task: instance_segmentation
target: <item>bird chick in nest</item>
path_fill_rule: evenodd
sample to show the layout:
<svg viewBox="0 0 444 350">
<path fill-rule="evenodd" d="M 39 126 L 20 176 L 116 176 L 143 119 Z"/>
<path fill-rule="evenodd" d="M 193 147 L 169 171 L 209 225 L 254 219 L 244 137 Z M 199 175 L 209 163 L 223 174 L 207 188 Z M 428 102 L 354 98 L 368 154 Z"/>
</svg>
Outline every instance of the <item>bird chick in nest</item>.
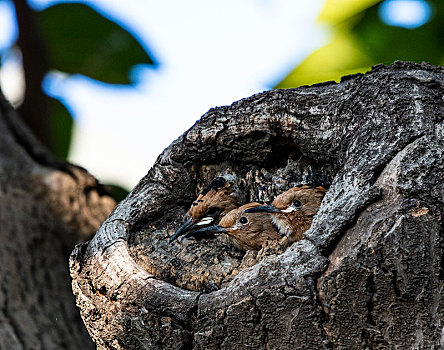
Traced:
<svg viewBox="0 0 444 350">
<path fill-rule="evenodd" d="M 229 182 L 224 177 L 216 177 L 211 183 L 204 188 L 197 198 L 192 204 L 188 212 L 188 219 L 171 237 L 169 241 L 170 243 L 179 237 L 186 234 L 191 231 L 217 224 L 227 213 L 239 206 L 238 204 L 237 197 L 233 191 Z"/>
<path fill-rule="evenodd" d="M 272 215 L 264 212 L 246 212 L 250 209 L 263 206 L 259 203 L 253 202 L 244 205 L 227 213 L 221 220 L 219 224 L 191 231 L 186 234 L 187 237 L 210 233 L 217 234 L 226 234 L 230 242 L 237 248 L 245 251 L 250 250 L 260 250 L 269 240 L 279 240 L 282 238 L 278 231 L 272 222 Z"/>
<path fill-rule="evenodd" d="M 320 206 L 323 198 L 327 190 L 321 186 L 302 185 L 290 189 L 276 197 L 271 205 L 257 206 L 246 210 L 246 213 L 270 213 L 272 216 L 272 222 L 277 228 L 281 236 L 287 237 L 290 242 L 295 242 L 303 239 L 303 233 L 310 228 L 313 218 Z"/>
</svg>

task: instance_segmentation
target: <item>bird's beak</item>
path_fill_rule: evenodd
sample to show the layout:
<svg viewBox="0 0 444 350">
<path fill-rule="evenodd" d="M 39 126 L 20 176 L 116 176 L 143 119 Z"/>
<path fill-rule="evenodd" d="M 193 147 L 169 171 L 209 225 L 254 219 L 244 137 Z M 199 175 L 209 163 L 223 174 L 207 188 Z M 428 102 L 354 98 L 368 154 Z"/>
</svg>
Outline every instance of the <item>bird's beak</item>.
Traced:
<svg viewBox="0 0 444 350">
<path fill-rule="evenodd" d="M 192 221 L 192 217 L 190 217 L 170 238 L 169 241 L 170 244 L 172 242 L 179 237 L 189 231 L 192 226 L 194 225 Z"/>
<path fill-rule="evenodd" d="M 245 213 L 266 212 L 269 213 L 281 213 L 282 211 L 274 206 L 272 205 L 263 205 L 265 206 L 260 206 L 252 208 L 245 210 Z"/>
<path fill-rule="evenodd" d="M 170 243 L 174 241 L 174 240 L 190 231 L 194 230 L 195 228 L 198 229 L 205 227 L 213 223 L 214 219 L 214 218 L 208 216 L 203 218 L 197 222 L 192 222 L 192 217 L 191 217 L 170 237 L 169 242 Z"/>
<path fill-rule="evenodd" d="M 228 233 L 227 229 L 224 228 L 218 225 L 212 225 L 214 226 L 210 226 L 198 229 L 189 232 L 184 236 L 187 238 L 194 236 L 195 237 L 204 235 L 213 234 Z"/>
</svg>

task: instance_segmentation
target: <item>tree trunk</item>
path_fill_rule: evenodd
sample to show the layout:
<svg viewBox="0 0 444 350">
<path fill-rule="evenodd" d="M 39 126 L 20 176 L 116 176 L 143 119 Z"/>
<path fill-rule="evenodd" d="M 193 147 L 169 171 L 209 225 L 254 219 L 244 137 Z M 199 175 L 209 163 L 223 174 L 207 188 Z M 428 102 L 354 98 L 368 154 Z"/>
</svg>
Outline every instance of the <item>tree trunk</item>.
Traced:
<svg viewBox="0 0 444 350">
<path fill-rule="evenodd" d="M 1 259 L 0 270 L 1 281 L 0 298 L 0 349 L 90 349 L 95 348 L 83 325 L 72 294 L 67 259 L 76 242 L 91 237 L 115 205 L 115 201 L 105 194 L 96 180 L 83 169 L 55 160 L 34 138 L 18 119 L 17 115 L 4 99 L 0 92 L 0 174 L 0 255 Z"/>
<path fill-rule="evenodd" d="M 390 66 L 375 66 L 370 73 L 344 77 L 340 83 L 329 82 L 287 90 L 268 91 L 236 102 L 229 106 L 212 109 L 162 153 L 147 175 L 104 223 L 90 242 L 78 245 L 71 255 L 70 265 L 74 291 L 84 321 L 97 346 L 102 349 L 178 348 L 213 349 L 331 349 L 439 348 L 443 326 L 443 309 L 440 303 L 444 277 L 444 241 L 442 221 L 444 194 L 444 103 L 444 69 L 423 64 L 397 62 Z M 281 254 L 242 252 L 217 239 L 185 240 L 168 244 L 168 238 L 183 221 L 187 209 L 202 186 L 219 174 L 229 178 L 244 203 L 253 200 L 268 201 L 277 194 L 299 183 L 322 182 L 331 184 L 311 228 L 304 237 Z"/>
</svg>

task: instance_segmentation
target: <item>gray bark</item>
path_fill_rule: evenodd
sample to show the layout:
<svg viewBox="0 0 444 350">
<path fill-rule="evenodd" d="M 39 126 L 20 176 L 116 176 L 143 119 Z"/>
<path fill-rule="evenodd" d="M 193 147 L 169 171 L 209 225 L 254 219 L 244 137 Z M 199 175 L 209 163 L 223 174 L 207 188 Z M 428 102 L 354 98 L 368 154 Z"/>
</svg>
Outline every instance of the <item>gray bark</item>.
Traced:
<svg viewBox="0 0 444 350">
<path fill-rule="evenodd" d="M 17 115 L 4 99 L 0 92 L 0 176 L 0 275 L 0 349 L 93 349 L 94 345 L 82 323 L 70 286 L 70 279 L 67 261 L 71 250 L 79 240 L 89 239 L 109 214 L 115 205 L 114 200 L 104 194 L 96 180 L 83 169 L 58 161 L 41 146 L 21 123 Z"/>
<path fill-rule="evenodd" d="M 223 107 L 212 109 L 162 153 L 148 174 L 103 224 L 91 241 L 77 246 L 70 259 L 73 288 L 84 321 L 98 348 L 115 349 L 157 348 L 234 349 L 247 348 L 262 349 L 381 349 L 392 348 L 407 349 L 438 348 L 443 328 L 443 309 L 440 302 L 444 277 L 444 243 L 442 217 L 444 194 L 444 142 L 444 69 L 424 64 L 397 62 L 389 67 L 377 66 L 367 73 L 344 77 L 339 84 L 331 82 L 293 89 L 264 92 Z M 201 188 L 216 175 L 230 176 L 243 202 L 266 200 L 300 182 L 330 182 L 331 186 L 305 238 L 278 255 L 266 251 L 244 254 L 218 239 L 190 240 L 168 244 L 167 239 L 183 221 L 186 210 Z"/>
</svg>

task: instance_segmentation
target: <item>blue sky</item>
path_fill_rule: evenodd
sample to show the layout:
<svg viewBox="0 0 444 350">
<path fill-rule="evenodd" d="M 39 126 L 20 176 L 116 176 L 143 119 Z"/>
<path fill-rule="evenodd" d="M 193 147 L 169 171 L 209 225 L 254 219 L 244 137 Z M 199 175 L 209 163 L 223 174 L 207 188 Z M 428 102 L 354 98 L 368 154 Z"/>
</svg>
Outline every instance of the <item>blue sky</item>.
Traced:
<svg viewBox="0 0 444 350">
<path fill-rule="evenodd" d="M 328 42 L 329 33 L 316 20 L 324 0 L 299 1 L 291 0 L 226 0 L 222 2 L 203 0 L 178 1 L 106 0 L 86 1 L 112 19 L 125 26 L 146 46 L 159 64 L 156 70 L 143 66 L 135 67 L 132 73 L 135 86 L 113 86 L 97 82 L 80 75 L 68 76 L 60 72 L 53 72 L 44 80 L 44 88 L 47 93 L 62 100 L 72 111 L 76 123 L 69 159 L 86 168 L 103 182 L 116 183 L 132 188 L 147 172 L 163 149 L 190 127 L 211 107 L 230 104 L 237 100 L 271 88 L 309 54 Z M 15 39 L 16 31 L 5 4 L 0 2 L 0 49 Z M 3 66 L 9 69 L 2 69 L 2 86 L 9 85 L 5 90 L 20 91 L 19 67 L 16 60 L 11 59 Z M 40 8 L 59 1 L 32 0 L 33 7 Z M 397 6 L 403 1 L 398 0 L 393 3 Z M 400 15 L 399 7 L 394 13 Z"/>
</svg>

